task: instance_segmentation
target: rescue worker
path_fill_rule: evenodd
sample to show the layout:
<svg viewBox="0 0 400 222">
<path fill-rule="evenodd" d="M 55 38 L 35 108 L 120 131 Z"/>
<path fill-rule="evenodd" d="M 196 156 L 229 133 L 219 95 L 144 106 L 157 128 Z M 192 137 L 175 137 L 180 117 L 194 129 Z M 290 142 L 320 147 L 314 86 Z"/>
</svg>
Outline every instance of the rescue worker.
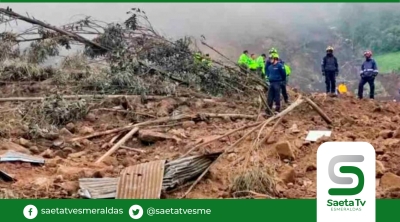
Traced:
<svg viewBox="0 0 400 222">
<path fill-rule="evenodd" d="M 272 54 L 278 53 L 278 52 L 275 48 L 271 48 L 269 51 L 270 56 Z"/>
<path fill-rule="evenodd" d="M 203 57 L 201 52 L 199 51 L 195 53 L 194 56 L 195 63 L 200 63 L 202 61 L 202 57 Z"/>
<path fill-rule="evenodd" d="M 286 76 L 286 80 L 281 84 L 281 88 L 283 97 L 286 104 L 290 104 L 290 103 L 286 87 L 288 83 L 290 74 L 291 74 L 291 70 L 289 65 L 287 65 L 284 61 L 280 59 L 279 61 L 283 66 L 285 70 Z M 278 56 L 279 58 L 279 55 Z"/>
<path fill-rule="evenodd" d="M 271 59 L 273 54 L 277 54 L 278 53 L 276 49 L 275 48 L 271 48 L 269 51 L 269 58 L 266 62 L 265 67 L 266 72 L 268 69 L 268 67 L 271 63 Z"/>
<path fill-rule="evenodd" d="M 210 54 L 206 54 L 204 58 L 203 57 L 202 62 L 206 64 L 207 66 L 211 66 L 212 65 L 212 61 L 209 55 Z"/>
<path fill-rule="evenodd" d="M 363 89 L 365 84 L 368 83 L 370 87 L 370 91 L 369 95 L 370 99 L 374 99 L 374 94 L 375 86 L 374 84 L 375 78 L 378 74 L 378 69 L 377 65 L 375 61 L 372 57 L 372 52 L 370 51 L 366 51 L 365 50 L 364 55 L 366 59 L 362 65 L 361 68 L 360 74 L 361 78 L 358 89 L 358 98 L 361 99 L 363 98 Z"/>
<path fill-rule="evenodd" d="M 260 77 L 264 79 L 265 77 L 265 66 L 266 54 L 263 54 L 257 58 L 256 61 L 258 67 L 257 68 L 257 72 L 259 73 Z"/>
<path fill-rule="evenodd" d="M 238 62 L 239 66 L 243 69 L 244 72 L 247 72 L 248 68 L 249 68 L 250 58 L 248 54 L 248 50 L 247 50 L 243 51 L 243 52 L 239 58 Z"/>
<path fill-rule="evenodd" d="M 255 72 L 257 71 L 258 65 L 256 61 L 256 56 L 255 54 L 251 54 L 249 61 L 249 62 L 248 66 L 250 71 Z"/>
<path fill-rule="evenodd" d="M 321 66 L 322 75 L 325 76 L 326 89 L 326 93 L 328 94 L 335 95 L 336 85 L 336 77 L 338 76 L 339 72 L 339 68 L 337 59 L 333 54 L 334 49 L 330 46 L 329 45 L 326 49 L 326 56 L 322 59 Z"/>
<path fill-rule="evenodd" d="M 290 104 L 288 95 L 286 87 L 289 79 L 288 76 L 290 75 L 291 71 L 290 67 L 287 65 L 286 65 L 284 61 L 279 58 L 279 54 L 278 53 L 272 53 L 271 55 L 270 53 L 270 58 L 275 55 L 280 59 L 278 59 L 279 63 L 281 63 L 285 70 L 286 75 L 286 79 L 281 85 L 281 89 L 282 95 L 286 104 Z M 266 63 L 266 65 L 265 69 L 268 70 L 268 68 L 271 64 L 270 60 L 269 62 Z M 276 52 L 276 49 L 273 48 L 273 50 L 271 48 L 270 52 L 273 51 L 275 51 Z"/>
<path fill-rule="evenodd" d="M 280 94 L 282 82 L 286 82 L 286 75 L 285 70 L 283 66 L 279 61 L 279 57 L 278 54 L 272 54 L 271 57 L 271 64 L 268 68 L 267 72 L 266 73 L 268 78 L 269 84 L 269 86 L 267 98 L 267 104 L 268 106 L 266 112 L 268 116 L 269 115 L 271 114 L 269 110 L 272 109 L 273 103 L 274 101 L 275 103 L 275 112 L 279 112 L 281 107 L 280 104 Z M 269 106 L 270 109 L 268 109 Z"/>
</svg>

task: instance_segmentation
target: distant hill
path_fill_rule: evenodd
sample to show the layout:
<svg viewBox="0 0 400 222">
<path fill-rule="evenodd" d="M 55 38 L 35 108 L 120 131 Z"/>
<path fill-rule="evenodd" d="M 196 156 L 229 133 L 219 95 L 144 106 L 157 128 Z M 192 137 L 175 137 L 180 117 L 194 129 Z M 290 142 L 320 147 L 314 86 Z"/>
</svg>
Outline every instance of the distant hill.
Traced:
<svg viewBox="0 0 400 222">
<path fill-rule="evenodd" d="M 391 53 L 388 53 L 380 55 L 378 55 L 374 57 L 378 64 L 378 68 L 380 73 L 390 73 L 398 71 L 400 71 L 400 52 L 395 52 Z"/>
</svg>

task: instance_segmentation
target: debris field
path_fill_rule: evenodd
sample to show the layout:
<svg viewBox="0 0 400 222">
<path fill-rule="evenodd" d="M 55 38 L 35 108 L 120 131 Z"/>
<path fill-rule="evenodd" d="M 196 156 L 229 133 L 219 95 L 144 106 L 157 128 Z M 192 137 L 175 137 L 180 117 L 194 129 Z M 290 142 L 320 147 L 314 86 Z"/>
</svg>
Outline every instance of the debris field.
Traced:
<svg viewBox="0 0 400 222">
<path fill-rule="evenodd" d="M 226 100 L 172 97 L 143 103 L 138 97 L 123 100 L 119 98 L 105 99 L 98 102 L 99 108 L 93 108 L 82 120 L 68 123 L 52 138 L 29 139 L 20 133 L 18 128 L 13 128 L 7 133 L 1 144 L 0 170 L 6 174 L 0 183 L 3 198 L 91 198 L 84 194 L 86 188 L 79 183 L 90 178 L 98 179 L 100 184 L 112 180 L 115 186 L 111 186 L 111 193 L 105 198 L 115 198 L 118 179 L 124 170 L 130 167 L 153 162 L 162 161 L 162 167 L 166 169 L 165 161 L 169 162 L 190 156 L 215 155 L 193 178 L 187 177 L 185 183 L 177 182 L 173 185 L 165 185 L 167 176 L 159 175 L 161 187 L 155 187 L 155 194 L 147 194 L 154 198 L 234 198 L 316 198 L 316 152 L 319 145 L 326 141 L 368 141 L 375 147 L 377 155 L 377 198 L 397 198 L 400 185 L 399 167 L 400 161 L 398 148 L 400 144 L 400 115 L 398 103 L 364 100 L 360 101 L 349 95 L 335 98 L 315 94 L 310 96 L 333 122 L 330 126 L 307 104 L 302 104 L 294 110 L 283 117 L 278 124 L 271 123 L 266 125 L 260 136 L 271 135 L 257 147 L 253 144 L 259 135 L 258 130 L 246 137 L 234 146 L 237 141 L 253 129 L 249 127 L 226 136 L 228 132 L 253 124 L 265 122 L 266 118 L 259 114 L 257 103 Z M 140 122 L 159 120 L 166 117 L 172 120 L 153 124 L 139 129 L 122 145 L 109 155 L 98 161 L 111 147 L 128 133 L 133 118 Z M 23 102 L 3 102 L 0 116 L 9 123 Z M 321 138 L 316 141 L 304 141 L 309 130 L 332 130 L 331 136 Z M 44 164 L 29 158 L 12 161 L 4 157 L 5 153 L 10 151 L 31 155 L 44 160 Z M 252 182 L 250 174 L 264 175 L 267 179 Z M 209 165 L 209 169 L 187 194 L 187 190 Z M 124 102 L 128 102 L 133 110 L 124 109 Z M 112 132 L 97 136 L 92 136 L 97 133 L 107 131 Z M 129 129 L 124 131 L 111 131 L 122 127 Z M 157 170 L 144 170 L 144 172 L 156 174 Z M 185 119 L 173 120 L 183 116 L 189 116 Z M 158 177 L 155 175 L 141 175 L 148 177 Z M 174 175 L 169 178 L 174 181 Z M 195 148 L 190 154 L 186 153 Z M 139 198 L 137 194 L 130 194 Z"/>
<path fill-rule="evenodd" d="M 383 101 L 358 100 L 351 93 L 330 98 L 323 94 L 304 94 L 297 89 L 289 88 L 291 104 L 285 105 L 280 113 L 269 117 L 265 116 L 265 94 L 269 84 L 253 73 L 245 73 L 224 55 L 202 39 L 201 43 L 225 59 L 224 61 L 214 60 L 211 67 L 193 61 L 193 43 L 190 37 L 172 41 L 158 34 L 152 27 L 144 12 L 134 7 L 127 14 L 131 16 L 122 24 L 109 24 L 102 26 L 89 17 L 71 24 L 71 28 L 53 26 L 32 17 L 0 8 L 0 24 L 16 20 L 27 22 L 34 26 L 28 32 L 38 35 L 21 55 L 18 45 L 24 33 L 2 33 L 0 44 L 3 53 L 0 58 L 0 198 L 87 198 L 92 199 L 225 198 L 316 198 L 316 153 L 319 145 L 327 141 L 368 141 L 375 147 L 377 156 L 376 164 L 377 198 L 397 198 L 400 193 L 400 126 L 399 103 Z M 60 67 L 43 67 L 42 61 L 58 55 L 58 47 L 71 48 L 72 43 L 85 46 L 85 53 L 67 56 Z M 91 40 L 80 36 L 85 33 L 97 36 Z M 314 136 L 324 130 L 325 136 Z M 93 33 L 93 27 L 100 31 Z"/>
</svg>

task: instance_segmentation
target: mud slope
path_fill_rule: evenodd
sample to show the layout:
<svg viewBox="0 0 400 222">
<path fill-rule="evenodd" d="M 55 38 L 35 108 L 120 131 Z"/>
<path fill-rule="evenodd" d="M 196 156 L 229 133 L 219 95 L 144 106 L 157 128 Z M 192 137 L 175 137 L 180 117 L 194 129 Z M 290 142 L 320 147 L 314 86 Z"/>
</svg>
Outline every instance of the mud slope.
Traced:
<svg viewBox="0 0 400 222">
<path fill-rule="evenodd" d="M 313 99 L 328 115 L 335 123 L 329 128 L 333 130 L 331 138 L 324 138 L 315 143 L 304 142 L 308 130 L 327 129 L 327 124 L 307 105 L 302 105 L 286 116 L 270 138 L 262 147 L 252 154 L 249 160 L 250 164 L 257 163 L 266 169 L 274 169 L 274 177 L 277 182 L 276 188 L 280 193 L 275 198 L 316 198 L 316 150 L 323 141 L 367 141 L 374 145 L 377 153 L 377 198 L 395 198 L 400 192 L 400 155 L 400 107 L 398 103 L 363 100 L 359 101 L 350 96 L 332 98 L 321 95 L 312 95 Z M 44 157 L 47 163 L 43 166 L 37 166 L 26 163 L 0 163 L 0 169 L 17 178 L 17 182 L 0 182 L 1 194 L 2 198 L 78 198 L 78 179 L 85 177 L 116 177 L 124 167 L 159 159 L 176 159 L 185 153 L 199 141 L 212 139 L 232 129 L 241 127 L 252 122 L 253 120 L 224 118 L 194 122 L 190 121 L 169 126 L 157 126 L 147 129 L 156 132 L 165 133 L 179 139 L 168 139 L 145 145 L 136 137 L 128 141 L 125 146 L 140 149 L 143 153 L 128 149 L 120 149 L 100 164 L 93 163 L 111 147 L 107 143 L 117 134 L 112 134 L 87 140 L 83 140 L 78 143 L 70 143 L 66 141 L 61 145 L 54 146 L 54 141 L 46 139 L 25 140 L 23 132 L 12 120 L 18 116 L 13 109 L 22 106 L 16 103 L 2 103 L 3 132 L 8 126 L 15 126 L 2 133 L 3 144 L 2 149 L 14 149 L 15 144 L 20 144 L 22 148 L 35 155 Z M 67 125 L 72 137 L 80 136 L 91 132 L 107 130 L 126 125 L 133 121 L 142 121 L 166 115 L 205 113 L 236 113 L 257 115 L 259 109 L 248 101 L 242 102 L 226 101 L 222 102 L 191 99 L 184 101 L 176 99 L 165 99 L 165 100 L 143 104 L 138 100 L 130 101 L 138 115 L 130 116 L 124 113 L 101 110 L 94 110 L 83 120 Z M 188 194 L 187 198 L 231 198 L 230 188 L 232 179 L 241 172 L 246 170 L 243 158 L 252 148 L 252 143 L 256 136 L 256 133 L 241 143 L 225 157 L 219 159 L 211 169 L 209 174 Z M 243 135 L 245 130 L 228 137 L 223 138 L 198 149 L 196 153 L 220 151 L 232 144 Z M 288 140 L 295 157 L 293 161 L 279 158 L 275 151 L 275 145 Z M 103 101 L 99 107 L 111 109 L 120 104 L 118 100 Z M 178 198 L 187 190 L 187 186 L 167 194 L 166 198 Z"/>
</svg>

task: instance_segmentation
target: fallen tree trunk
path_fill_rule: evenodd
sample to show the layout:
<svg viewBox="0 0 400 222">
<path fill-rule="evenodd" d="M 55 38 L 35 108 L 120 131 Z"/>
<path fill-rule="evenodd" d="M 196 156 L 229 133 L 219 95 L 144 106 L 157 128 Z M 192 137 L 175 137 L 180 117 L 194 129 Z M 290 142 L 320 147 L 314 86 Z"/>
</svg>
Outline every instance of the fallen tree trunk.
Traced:
<svg viewBox="0 0 400 222">
<path fill-rule="evenodd" d="M 70 142 L 74 142 L 86 139 L 97 137 L 110 134 L 117 133 L 121 132 L 126 131 L 133 128 L 135 126 L 131 125 L 130 125 L 122 127 L 109 130 L 98 132 L 96 132 L 92 134 L 84 136 L 73 138 L 68 141 Z"/>
<path fill-rule="evenodd" d="M 283 116 L 281 116 L 271 129 L 265 137 L 261 140 L 260 144 L 262 144 L 266 142 L 271 136 L 273 132 L 278 126 L 282 121 L 283 120 Z"/>
<path fill-rule="evenodd" d="M 54 31 L 70 37 L 75 40 L 84 44 L 87 45 L 107 51 L 111 50 L 110 49 L 100 45 L 81 36 L 58 28 L 49 24 L 47 24 L 41 21 L 36 19 L 32 19 L 14 12 L 8 10 L 3 8 L 0 8 L 0 13 L 2 13 L 11 17 L 17 19 L 36 25 L 42 26 L 43 27 Z"/>
<path fill-rule="evenodd" d="M 227 133 L 216 138 L 199 144 L 195 146 L 185 153 L 182 157 L 186 157 L 187 156 L 193 151 L 200 147 L 208 144 L 225 137 L 235 133 L 241 130 L 247 129 L 247 128 L 260 125 L 263 122 L 259 122 L 251 124 L 250 124 L 240 128 L 232 130 Z"/>
<path fill-rule="evenodd" d="M 202 120 L 202 118 L 222 118 L 228 116 L 228 117 L 241 118 L 256 118 L 256 116 L 247 115 L 239 114 L 219 114 L 207 113 L 205 114 L 183 115 L 172 117 L 165 117 L 154 120 L 151 120 L 139 123 L 136 124 L 105 131 L 100 132 L 96 132 L 92 134 L 80 137 L 77 137 L 70 140 L 70 142 L 73 142 L 85 139 L 87 139 L 109 134 L 116 133 L 129 130 L 135 127 L 142 127 L 156 124 L 165 123 L 173 121 L 194 120 Z"/>
<path fill-rule="evenodd" d="M 321 108 L 320 108 L 310 99 L 306 97 L 305 99 L 310 106 L 322 117 L 327 124 L 332 124 L 332 120 L 323 112 Z"/>
</svg>

